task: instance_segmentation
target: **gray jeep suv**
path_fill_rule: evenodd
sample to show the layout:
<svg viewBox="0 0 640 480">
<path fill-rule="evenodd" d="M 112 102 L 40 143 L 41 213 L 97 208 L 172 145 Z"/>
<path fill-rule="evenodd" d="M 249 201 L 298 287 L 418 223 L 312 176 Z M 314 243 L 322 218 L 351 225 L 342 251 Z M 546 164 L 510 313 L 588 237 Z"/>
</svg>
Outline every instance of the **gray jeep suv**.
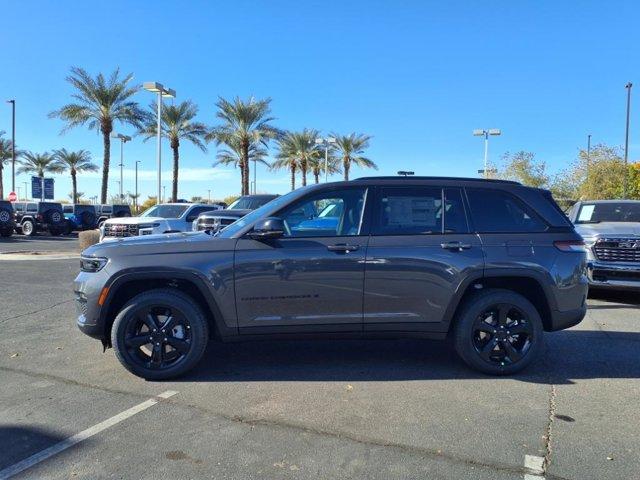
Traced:
<svg viewBox="0 0 640 480">
<path fill-rule="evenodd" d="M 525 368 L 542 350 L 543 332 L 564 329 L 579 323 L 585 315 L 587 290 L 586 257 L 583 241 L 547 191 L 525 187 L 515 182 L 431 177 L 378 177 L 303 187 L 270 202 L 214 235 L 203 231 L 124 239 L 89 247 L 81 256 L 81 271 L 74 283 L 81 331 L 114 348 L 118 360 L 132 373 L 148 379 L 164 379 L 185 373 L 200 361 L 211 336 L 224 341 L 289 336 L 416 336 L 440 339 L 450 337 L 461 358 L 472 367 L 488 374 L 510 374 Z"/>
</svg>

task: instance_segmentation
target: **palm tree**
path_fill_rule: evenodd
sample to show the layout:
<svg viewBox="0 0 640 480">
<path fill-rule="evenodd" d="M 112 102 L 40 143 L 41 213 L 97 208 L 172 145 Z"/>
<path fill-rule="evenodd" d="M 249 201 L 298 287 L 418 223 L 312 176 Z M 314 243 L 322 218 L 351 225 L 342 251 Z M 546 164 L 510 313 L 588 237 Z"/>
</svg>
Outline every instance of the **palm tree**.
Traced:
<svg viewBox="0 0 640 480">
<path fill-rule="evenodd" d="M 310 164 L 311 170 L 313 174 L 315 183 L 318 184 L 320 176 L 325 170 L 325 160 L 324 155 L 319 155 L 310 160 Z M 329 151 L 327 160 L 328 172 L 329 176 L 330 175 L 342 172 L 339 165 L 339 159 L 334 155 L 332 151 Z"/>
<path fill-rule="evenodd" d="M 275 170 L 286 169 L 290 171 L 291 185 L 291 189 L 295 190 L 296 174 L 298 170 L 302 170 L 304 164 L 305 171 L 309 162 L 309 156 L 301 155 L 301 151 L 306 152 L 307 150 L 305 134 L 293 132 L 286 132 L 277 140 L 278 146 L 278 152 L 276 156 L 276 160 L 272 163 L 271 168 Z M 302 174 L 303 185 L 306 185 L 306 171 Z M 315 148 L 315 144 L 312 146 Z"/>
<path fill-rule="evenodd" d="M 369 147 L 370 135 L 352 133 L 348 135 L 343 135 L 331 134 L 336 140 L 335 146 L 339 158 L 341 159 L 344 176 L 344 180 L 348 181 L 350 169 L 352 164 L 356 165 L 363 168 L 372 168 L 377 170 L 377 165 L 371 160 L 363 156 L 364 150 Z"/>
<path fill-rule="evenodd" d="M 55 159 L 54 156 L 47 152 L 41 153 L 36 153 L 28 151 L 21 154 L 20 166 L 17 170 L 17 174 L 29 173 L 34 174 L 40 178 L 43 179 L 47 173 L 58 173 L 62 172 L 62 168 Z"/>
<path fill-rule="evenodd" d="M 198 112 L 197 106 L 189 100 L 177 104 L 163 106 L 161 118 L 162 124 L 162 135 L 169 140 L 171 148 L 173 152 L 173 172 L 172 201 L 177 201 L 178 193 L 179 153 L 180 141 L 183 139 L 189 141 L 205 153 L 207 150 L 203 140 L 208 133 L 208 128 L 202 123 L 193 121 Z M 157 124 L 153 116 L 150 116 L 141 133 L 146 137 L 145 140 L 156 137 L 157 133 Z M 150 108 L 152 112 L 156 112 L 156 105 L 152 104 Z"/>
<path fill-rule="evenodd" d="M 271 99 L 257 100 L 251 96 L 246 102 L 237 97 L 231 102 L 220 97 L 216 105 L 218 109 L 216 117 L 221 120 L 222 124 L 214 128 L 205 139 L 215 141 L 216 145 L 225 144 L 234 150 L 237 145 L 239 154 L 238 163 L 241 170 L 242 194 L 245 195 L 249 193 L 249 151 L 252 145 L 262 144 L 265 148 L 269 140 L 276 138 L 282 133 L 270 124 L 274 119 L 270 114 L 270 105 Z"/>
<path fill-rule="evenodd" d="M 80 150 L 72 152 L 64 148 L 58 150 L 54 150 L 53 156 L 61 171 L 69 170 L 72 181 L 72 200 L 74 204 L 78 203 L 80 195 L 77 190 L 77 173 L 88 172 L 95 172 L 99 170 L 98 166 L 91 162 L 91 154 L 86 150 Z"/>
<path fill-rule="evenodd" d="M 2 138 L 5 133 L 4 131 L 0 131 L 0 200 L 4 198 L 3 183 L 2 176 L 3 178 L 3 170 L 4 166 L 7 161 L 12 159 L 12 144 L 11 140 Z M 16 150 L 16 156 L 18 153 Z"/>
<path fill-rule="evenodd" d="M 141 109 L 131 98 L 140 89 L 139 85 L 129 86 L 134 74 L 129 74 L 120 79 L 119 67 L 106 79 L 100 72 L 95 78 L 91 77 L 87 71 L 78 67 L 71 67 L 71 74 L 65 79 L 77 90 L 72 96 L 76 102 L 68 104 L 49 114 L 50 118 L 59 118 L 67 122 L 64 132 L 72 128 L 86 124 L 89 129 L 96 130 L 102 133 L 104 149 L 102 175 L 101 202 L 106 204 L 110 159 L 110 136 L 114 128 L 114 122 L 129 124 L 139 129 L 145 123 L 148 113 Z"/>
<path fill-rule="evenodd" d="M 217 159 L 213 166 L 214 167 L 221 165 L 232 165 L 236 167 L 242 164 L 242 159 L 243 153 L 240 141 L 236 138 L 232 138 L 226 148 L 220 149 L 216 156 Z M 248 154 L 248 161 L 268 165 L 267 161 L 265 159 L 267 156 L 267 150 L 263 147 L 261 143 L 253 143 L 249 145 Z"/>
<path fill-rule="evenodd" d="M 321 152 L 315 142 L 319 132 L 316 130 L 305 129 L 301 132 L 287 132 L 283 139 L 288 145 L 286 148 L 293 156 L 297 157 L 299 167 L 302 179 L 302 186 L 306 186 L 307 182 L 307 172 L 315 160 L 321 157 Z"/>
</svg>

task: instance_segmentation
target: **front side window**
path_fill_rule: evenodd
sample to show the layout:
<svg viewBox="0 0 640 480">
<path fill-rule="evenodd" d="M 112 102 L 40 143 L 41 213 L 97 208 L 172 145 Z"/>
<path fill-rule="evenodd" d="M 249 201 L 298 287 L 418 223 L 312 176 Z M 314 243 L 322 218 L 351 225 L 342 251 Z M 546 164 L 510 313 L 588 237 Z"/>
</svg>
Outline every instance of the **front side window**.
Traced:
<svg viewBox="0 0 640 480">
<path fill-rule="evenodd" d="M 528 209 L 524 204 L 508 193 L 499 190 L 479 189 L 467 189 L 471 218 L 476 230 L 482 233 L 513 233 L 542 232 L 547 229 L 547 225 Z"/>
<path fill-rule="evenodd" d="M 37 212 L 38 210 L 38 205 L 34 203 L 31 203 L 27 205 L 27 211 L 30 212 Z"/>
<path fill-rule="evenodd" d="M 349 188 L 351 189 L 335 190 L 316 194 L 304 198 L 286 208 L 277 215 L 284 220 L 287 230 L 285 236 L 292 237 L 352 236 L 360 234 L 366 189 L 362 188 Z"/>
</svg>

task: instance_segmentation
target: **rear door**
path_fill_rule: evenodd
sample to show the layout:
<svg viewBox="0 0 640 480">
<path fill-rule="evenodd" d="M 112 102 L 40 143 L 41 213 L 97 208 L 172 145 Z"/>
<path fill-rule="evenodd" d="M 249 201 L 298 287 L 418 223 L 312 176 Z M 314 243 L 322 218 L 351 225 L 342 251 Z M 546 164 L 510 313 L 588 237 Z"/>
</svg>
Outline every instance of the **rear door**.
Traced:
<svg viewBox="0 0 640 480">
<path fill-rule="evenodd" d="M 440 331 L 444 329 L 445 312 L 464 281 L 472 274 L 481 275 L 484 263 L 482 247 L 478 236 L 470 232 L 462 190 L 458 188 L 443 188 L 436 186 L 413 185 L 378 187 L 372 223 L 372 232 L 367 251 L 364 296 L 364 331 L 384 330 L 407 331 L 415 330 Z"/>
</svg>

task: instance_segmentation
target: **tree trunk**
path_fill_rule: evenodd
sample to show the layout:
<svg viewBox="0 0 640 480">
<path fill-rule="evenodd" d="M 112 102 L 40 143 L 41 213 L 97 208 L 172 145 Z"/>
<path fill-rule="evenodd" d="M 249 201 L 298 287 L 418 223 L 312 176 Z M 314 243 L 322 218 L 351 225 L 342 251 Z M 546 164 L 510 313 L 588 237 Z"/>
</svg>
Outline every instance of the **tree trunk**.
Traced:
<svg viewBox="0 0 640 480">
<path fill-rule="evenodd" d="M 301 174 L 302 178 L 302 186 L 306 186 L 307 184 L 307 163 L 306 159 L 302 158 L 300 161 Z"/>
<path fill-rule="evenodd" d="M 249 179 L 250 175 L 249 164 L 249 140 L 243 140 L 242 145 L 242 152 L 243 162 L 241 167 L 242 169 L 242 195 L 249 195 Z"/>
<path fill-rule="evenodd" d="M 296 167 L 295 163 L 293 163 L 290 168 L 291 172 L 291 189 L 292 191 L 295 190 L 295 181 Z"/>
<path fill-rule="evenodd" d="M 103 162 L 102 182 L 101 191 L 101 204 L 107 204 L 108 182 L 109 177 L 110 155 L 110 136 L 112 129 L 112 127 L 110 123 L 101 128 L 103 135 L 103 147 L 104 145 Z"/>
<path fill-rule="evenodd" d="M 72 194 L 73 202 L 74 204 L 78 203 L 77 194 L 77 178 L 75 169 L 71 169 L 71 173 L 70 171 L 72 182 Z"/>
<path fill-rule="evenodd" d="M 319 182 L 319 178 L 320 172 L 316 169 L 315 168 L 313 172 L 315 183 L 316 184 L 320 183 Z"/>
<path fill-rule="evenodd" d="M 343 160 L 344 180 L 347 181 L 349 180 L 349 175 L 350 163 L 347 158 L 344 158 Z"/>
<path fill-rule="evenodd" d="M 178 198 L 178 187 L 179 165 L 179 142 L 176 138 L 176 140 L 171 142 L 171 147 L 173 151 L 173 175 L 172 198 L 172 202 L 177 202 Z"/>
<path fill-rule="evenodd" d="M 3 166 L 0 160 L 0 200 L 4 198 L 3 183 Z"/>
</svg>

